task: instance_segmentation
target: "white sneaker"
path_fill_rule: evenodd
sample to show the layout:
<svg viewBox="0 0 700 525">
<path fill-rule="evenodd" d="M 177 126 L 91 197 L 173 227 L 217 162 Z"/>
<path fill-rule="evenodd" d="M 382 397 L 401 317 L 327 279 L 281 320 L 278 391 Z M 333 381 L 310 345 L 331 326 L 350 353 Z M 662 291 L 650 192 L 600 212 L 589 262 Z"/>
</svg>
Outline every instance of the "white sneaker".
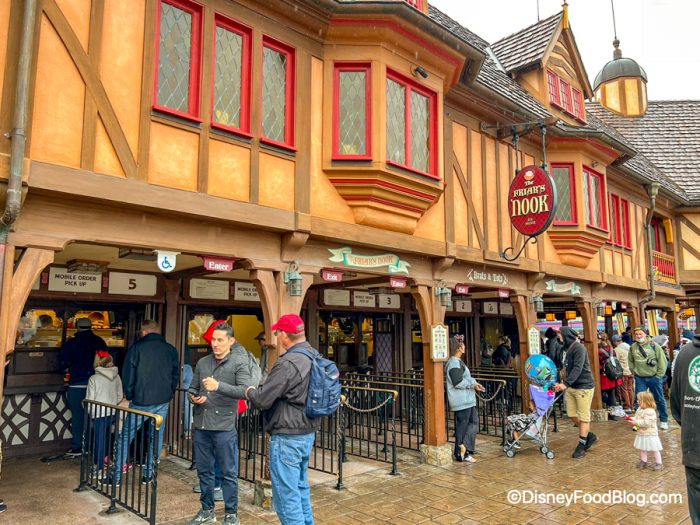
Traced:
<svg viewBox="0 0 700 525">
<path fill-rule="evenodd" d="M 668 422 L 660 422 L 659 428 L 663 430 L 668 430 Z"/>
</svg>

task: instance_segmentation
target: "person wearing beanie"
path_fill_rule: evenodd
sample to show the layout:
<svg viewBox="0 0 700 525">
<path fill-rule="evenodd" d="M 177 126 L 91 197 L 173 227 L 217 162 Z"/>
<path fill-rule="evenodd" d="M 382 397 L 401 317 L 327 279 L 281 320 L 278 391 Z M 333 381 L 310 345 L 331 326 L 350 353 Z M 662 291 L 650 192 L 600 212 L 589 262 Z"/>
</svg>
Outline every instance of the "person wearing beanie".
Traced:
<svg viewBox="0 0 700 525">
<path fill-rule="evenodd" d="M 650 390 L 654 397 L 659 414 L 660 423 L 659 429 L 668 430 L 668 412 L 667 405 L 663 390 L 663 380 L 667 370 L 667 358 L 663 348 L 649 337 L 643 326 L 638 326 L 633 330 L 635 342 L 631 345 L 628 358 L 630 369 L 635 377 L 635 393 Z"/>
<path fill-rule="evenodd" d="M 594 433 L 590 432 L 591 408 L 595 386 L 595 381 L 591 368 L 586 347 L 580 342 L 578 332 L 566 326 L 561 328 L 561 334 L 566 355 L 565 359 L 566 377 L 563 381 L 554 385 L 555 391 L 560 392 L 565 391 L 567 414 L 579 429 L 579 440 L 576 448 L 572 454 L 573 459 L 583 458 L 591 447 L 598 439 Z"/>
<path fill-rule="evenodd" d="M 682 460 L 686 472 L 687 496 L 690 518 L 693 525 L 700 525 L 700 431 L 700 366 L 700 335 L 695 335 L 690 342 L 685 345 L 679 354 L 675 369 L 677 373 L 674 377 L 670 391 L 670 400 L 671 410 L 674 418 L 681 427 Z"/>
</svg>

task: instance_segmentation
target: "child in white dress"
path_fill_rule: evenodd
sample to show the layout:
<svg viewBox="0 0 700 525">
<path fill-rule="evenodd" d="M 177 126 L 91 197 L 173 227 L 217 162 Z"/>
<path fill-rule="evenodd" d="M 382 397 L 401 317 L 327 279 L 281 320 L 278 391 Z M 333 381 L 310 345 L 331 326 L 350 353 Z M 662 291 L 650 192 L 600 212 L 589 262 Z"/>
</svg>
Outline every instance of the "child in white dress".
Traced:
<svg viewBox="0 0 700 525">
<path fill-rule="evenodd" d="M 654 452 L 655 464 L 652 470 L 661 470 L 663 467 L 661 455 L 662 445 L 658 435 L 656 405 L 652 392 L 646 391 L 637 394 L 637 398 L 639 407 L 634 416 L 628 419 L 637 427 L 637 434 L 635 438 L 634 447 L 640 451 L 640 461 L 637 465 L 637 468 L 644 468 L 647 466 L 648 452 Z"/>
</svg>

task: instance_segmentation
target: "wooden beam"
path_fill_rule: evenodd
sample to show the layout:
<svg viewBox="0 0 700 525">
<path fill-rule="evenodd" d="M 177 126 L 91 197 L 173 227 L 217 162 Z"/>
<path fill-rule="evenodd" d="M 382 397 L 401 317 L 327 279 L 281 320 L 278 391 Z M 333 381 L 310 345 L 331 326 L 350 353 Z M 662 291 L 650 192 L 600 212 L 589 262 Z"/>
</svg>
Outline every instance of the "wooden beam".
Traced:
<svg viewBox="0 0 700 525">
<path fill-rule="evenodd" d="M 94 100 L 90 93 L 86 89 L 84 100 L 84 108 L 82 138 L 81 153 L 81 168 L 92 171 L 94 169 L 97 125 L 98 119 L 98 111 Z M 99 72 L 99 61 L 103 38 L 104 6 L 104 2 L 100 1 L 92 1 L 91 6 L 88 47 L 88 58 L 92 68 Z"/>
</svg>

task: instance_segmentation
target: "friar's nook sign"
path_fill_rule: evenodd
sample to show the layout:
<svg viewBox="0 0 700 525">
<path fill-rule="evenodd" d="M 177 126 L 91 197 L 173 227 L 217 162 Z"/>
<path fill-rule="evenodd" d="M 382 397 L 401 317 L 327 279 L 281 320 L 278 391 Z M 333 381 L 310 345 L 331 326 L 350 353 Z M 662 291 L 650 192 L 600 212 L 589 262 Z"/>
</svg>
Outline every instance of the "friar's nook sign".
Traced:
<svg viewBox="0 0 700 525">
<path fill-rule="evenodd" d="M 557 207 L 557 193 L 555 184 L 546 171 L 539 167 L 532 165 L 523 168 L 518 172 L 510 186 L 508 199 L 509 213 L 513 226 L 522 234 L 532 237 L 539 235 L 549 227 L 554 218 Z"/>
</svg>

